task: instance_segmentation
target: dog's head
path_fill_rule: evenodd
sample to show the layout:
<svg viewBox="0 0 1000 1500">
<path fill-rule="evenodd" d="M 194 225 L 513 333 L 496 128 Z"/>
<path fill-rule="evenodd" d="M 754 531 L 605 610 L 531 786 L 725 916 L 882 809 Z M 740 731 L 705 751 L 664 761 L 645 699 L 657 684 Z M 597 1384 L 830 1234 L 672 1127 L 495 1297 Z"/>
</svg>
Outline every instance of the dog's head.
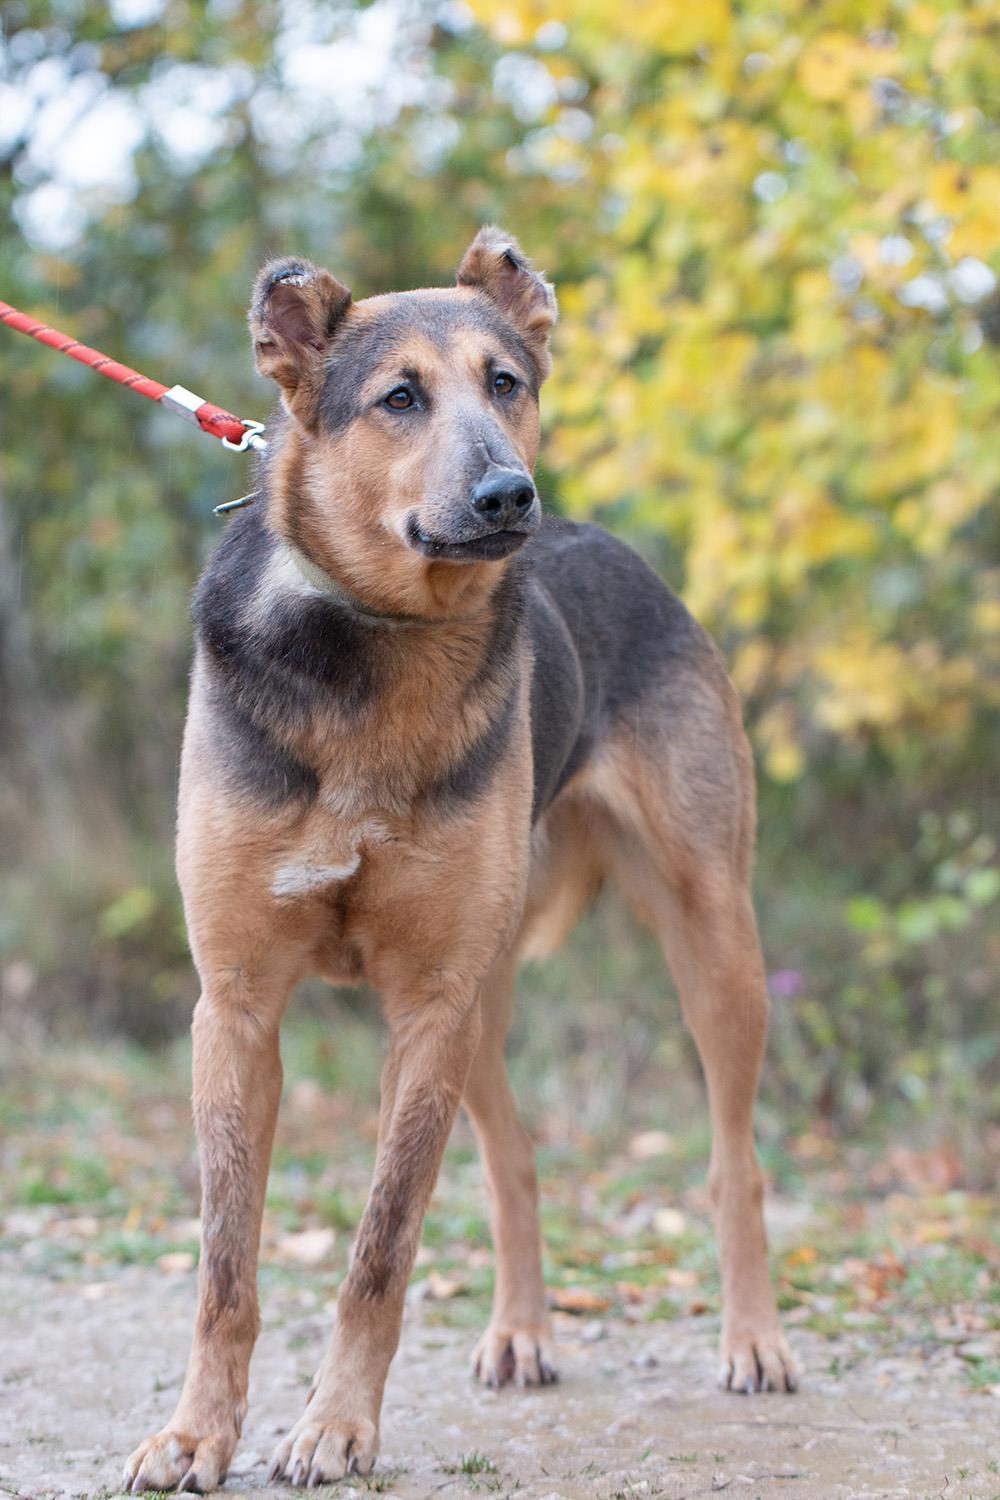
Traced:
<svg viewBox="0 0 1000 1500">
<path fill-rule="evenodd" d="M 279 384 L 290 422 L 273 465 L 272 525 L 314 559 L 369 596 L 414 612 L 434 611 L 479 590 L 539 526 L 540 507 L 532 476 L 538 445 L 538 390 L 549 370 L 548 337 L 556 316 L 555 294 L 510 236 L 491 226 L 478 233 L 459 265 L 455 287 L 395 293 L 358 301 L 329 272 L 303 260 L 287 259 L 265 265 L 255 285 L 250 321 L 258 369 Z"/>
</svg>

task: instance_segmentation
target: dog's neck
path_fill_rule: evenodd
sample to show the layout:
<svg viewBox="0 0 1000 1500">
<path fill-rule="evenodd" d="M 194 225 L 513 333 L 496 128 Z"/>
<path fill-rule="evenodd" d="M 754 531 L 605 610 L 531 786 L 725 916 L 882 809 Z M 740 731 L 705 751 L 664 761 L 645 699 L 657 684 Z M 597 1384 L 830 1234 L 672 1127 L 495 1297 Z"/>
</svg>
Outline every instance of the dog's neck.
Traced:
<svg viewBox="0 0 1000 1500">
<path fill-rule="evenodd" d="M 330 599 L 363 620 L 389 627 L 418 626 L 439 622 L 421 620 L 412 616 L 378 611 L 357 598 L 346 586 L 316 563 L 293 543 L 283 539 L 282 544 L 298 571 L 307 582 Z"/>
<path fill-rule="evenodd" d="M 362 600 L 337 578 L 317 563 L 294 543 L 284 537 L 279 537 L 279 544 L 301 577 L 313 588 L 363 622 L 391 629 L 410 628 L 439 628 L 465 624 L 483 617 L 488 608 L 487 604 L 469 613 L 426 618 L 400 612 L 381 611 Z"/>
</svg>

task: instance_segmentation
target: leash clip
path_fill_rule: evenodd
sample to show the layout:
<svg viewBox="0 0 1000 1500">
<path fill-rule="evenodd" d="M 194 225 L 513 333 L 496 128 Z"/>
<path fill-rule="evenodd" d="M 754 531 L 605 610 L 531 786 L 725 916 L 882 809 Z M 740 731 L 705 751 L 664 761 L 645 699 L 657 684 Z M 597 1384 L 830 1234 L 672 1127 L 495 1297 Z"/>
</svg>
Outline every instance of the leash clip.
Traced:
<svg viewBox="0 0 1000 1500">
<path fill-rule="evenodd" d="M 213 508 L 213 514 L 220 517 L 238 509 L 243 508 L 253 503 L 255 499 L 255 493 L 251 492 L 233 500 L 221 503 Z"/>
<path fill-rule="evenodd" d="M 243 452 L 250 448 L 261 451 L 266 450 L 267 446 L 266 440 L 261 436 L 265 430 L 265 424 L 247 419 L 240 419 L 244 428 L 243 435 L 239 441 L 235 442 L 225 437 L 221 438 L 222 445 L 230 451 Z M 231 509 L 242 502 L 230 502 Z M 216 514 L 220 513 L 220 508 L 216 508 Z"/>
</svg>

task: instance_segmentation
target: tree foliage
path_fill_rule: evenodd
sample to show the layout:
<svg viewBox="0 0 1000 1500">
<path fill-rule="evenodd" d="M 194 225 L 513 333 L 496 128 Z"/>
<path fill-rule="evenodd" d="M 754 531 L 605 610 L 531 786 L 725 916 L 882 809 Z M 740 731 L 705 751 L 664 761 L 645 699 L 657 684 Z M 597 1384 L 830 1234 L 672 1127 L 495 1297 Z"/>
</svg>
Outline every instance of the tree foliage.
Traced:
<svg viewBox="0 0 1000 1500">
<path fill-rule="evenodd" d="M 298 250 L 330 265 L 361 294 L 448 278 L 477 225 L 493 218 L 510 227 L 558 285 L 561 309 L 554 375 L 544 394 L 543 492 L 551 505 L 605 522 L 644 550 L 721 641 L 743 695 L 764 778 L 762 903 L 776 959 L 807 975 L 792 1030 L 814 1058 L 833 1045 L 870 1064 L 880 1048 L 865 1002 L 882 1003 L 898 1038 L 943 1027 L 942 985 L 962 1015 L 977 1016 L 989 991 L 988 913 L 996 896 L 990 770 L 996 716 L 1000 581 L 995 434 L 1000 428 L 1000 22 L 994 4 L 915 0 L 804 3 L 553 0 L 375 0 L 374 5 L 176 0 L 10 0 L 0 58 L 0 205 L 9 225 L 1 295 L 150 373 L 257 417 L 270 399 L 251 375 L 242 318 L 250 281 L 266 255 Z M 82 966 L 119 1008 L 141 994 L 153 947 L 165 1004 L 186 970 L 167 851 L 187 652 L 185 599 L 216 528 L 209 509 L 244 488 L 242 461 L 56 356 L 0 333 L 4 442 L 0 457 L 0 689 L 11 709 L 0 749 L 8 774 L 0 809 L 21 863 L 4 887 L 3 949 L 74 988 Z M 921 855 L 923 816 L 960 829 L 961 854 Z"/>
<path fill-rule="evenodd" d="M 695 611 L 731 643 L 737 683 L 757 704 L 756 737 L 771 775 L 795 779 L 816 749 L 876 744 L 904 763 L 940 764 L 969 745 L 980 710 L 997 704 L 996 681 L 983 669 L 1000 627 L 995 434 L 1000 424 L 1000 356 L 993 289 L 1000 262 L 1000 139 L 997 115 L 999 18 L 993 5 L 822 3 L 779 8 L 757 4 L 523 4 L 473 7 L 501 42 L 551 79 L 551 101 L 519 150 L 524 169 L 570 181 L 579 206 L 563 233 L 575 239 L 585 218 L 588 263 L 562 291 L 563 320 L 547 450 L 568 508 L 666 538 L 682 559 L 685 594 Z M 546 251 L 559 268 L 565 241 L 558 231 Z"/>
</svg>

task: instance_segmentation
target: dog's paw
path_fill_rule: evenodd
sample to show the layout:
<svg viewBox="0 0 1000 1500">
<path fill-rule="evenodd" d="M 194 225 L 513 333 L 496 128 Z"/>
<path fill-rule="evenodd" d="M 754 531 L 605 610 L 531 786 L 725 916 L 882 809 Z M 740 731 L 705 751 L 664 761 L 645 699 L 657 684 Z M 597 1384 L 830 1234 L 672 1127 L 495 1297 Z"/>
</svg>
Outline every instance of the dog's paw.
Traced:
<svg viewBox="0 0 1000 1500">
<path fill-rule="evenodd" d="M 200 1437 L 169 1427 L 142 1443 L 126 1462 L 123 1478 L 123 1490 L 136 1494 L 144 1492 L 177 1490 L 205 1494 L 223 1484 L 235 1444 L 232 1436 L 212 1435 Z"/>
<path fill-rule="evenodd" d="M 269 1484 L 283 1477 L 295 1485 L 313 1488 L 323 1483 L 338 1480 L 349 1474 L 368 1475 L 372 1468 L 378 1451 L 378 1427 L 368 1418 L 333 1418 L 324 1420 L 314 1413 L 312 1401 L 308 1410 L 277 1448 L 267 1478 Z"/>
<path fill-rule="evenodd" d="M 798 1387 L 799 1376 L 796 1363 L 780 1326 L 776 1321 L 772 1326 L 728 1332 L 723 1335 L 719 1382 L 722 1387 L 739 1394 L 751 1394 L 764 1391 L 795 1392 Z"/>
<path fill-rule="evenodd" d="M 485 1386 L 496 1389 L 509 1382 L 522 1387 L 553 1384 L 558 1378 L 547 1331 L 537 1329 L 512 1329 L 491 1323 L 474 1350 L 472 1362 L 474 1376 Z"/>
</svg>

